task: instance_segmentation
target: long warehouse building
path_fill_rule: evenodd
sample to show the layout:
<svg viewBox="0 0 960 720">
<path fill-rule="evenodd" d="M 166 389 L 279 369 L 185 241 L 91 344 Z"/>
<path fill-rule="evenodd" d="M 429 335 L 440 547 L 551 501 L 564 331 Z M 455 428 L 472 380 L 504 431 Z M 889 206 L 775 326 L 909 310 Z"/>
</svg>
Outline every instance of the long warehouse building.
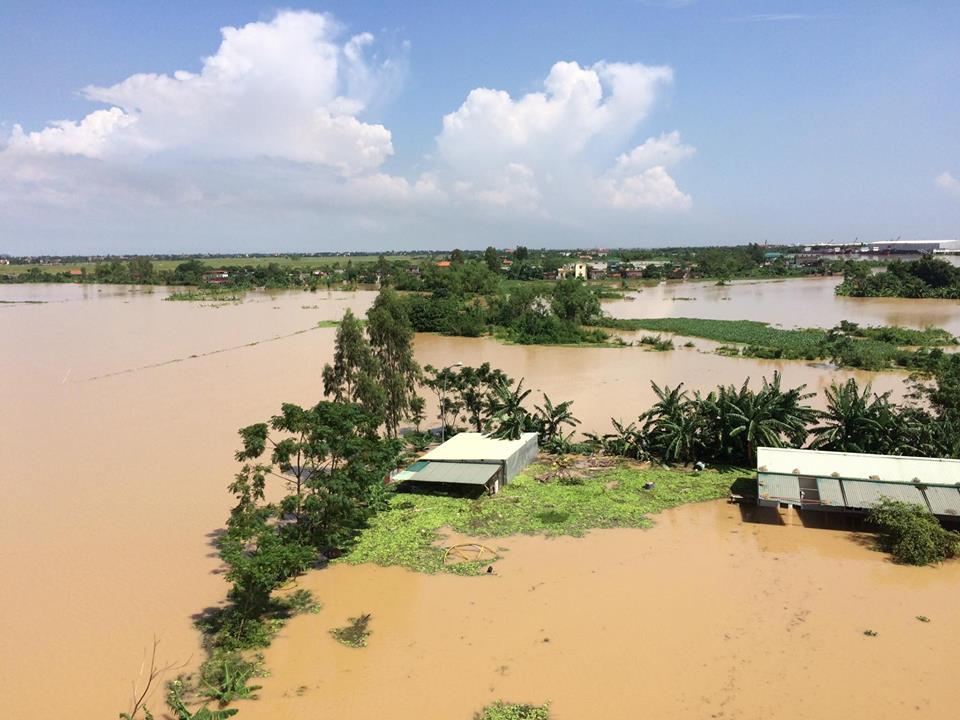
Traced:
<svg viewBox="0 0 960 720">
<path fill-rule="evenodd" d="M 915 504 L 943 519 L 960 517 L 960 459 L 928 458 L 764 447 L 758 449 L 757 469 L 758 505 L 767 507 L 790 506 L 805 510 L 866 512 L 883 497 Z"/>
</svg>

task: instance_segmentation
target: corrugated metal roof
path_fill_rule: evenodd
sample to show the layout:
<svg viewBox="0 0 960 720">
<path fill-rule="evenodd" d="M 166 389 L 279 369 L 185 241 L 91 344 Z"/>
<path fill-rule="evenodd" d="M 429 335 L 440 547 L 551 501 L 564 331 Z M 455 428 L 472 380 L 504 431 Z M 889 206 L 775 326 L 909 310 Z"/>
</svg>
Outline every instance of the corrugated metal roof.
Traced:
<svg viewBox="0 0 960 720">
<path fill-rule="evenodd" d="M 800 491 L 798 478 L 793 476 L 760 474 L 758 476 L 758 491 L 760 499 L 782 502 L 800 503 Z"/>
<path fill-rule="evenodd" d="M 408 467 L 392 474 L 391 479 L 395 481 L 401 481 L 411 479 L 416 473 L 425 468 L 429 464 L 425 461 L 419 460 Z"/>
<path fill-rule="evenodd" d="M 476 485 L 485 485 L 500 472 L 500 464 L 445 462 L 427 462 L 422 469 L 415 473 L 408 479 L 414 482 L 442 483 Z"/>
<path fill-rule="evenodd" d="M 938 515 L 960 515 L 960 493 L 957 489 L 940 487 L 926 487 L 925 492 L 931 510 Z"/>
<path fill-rule="evenodd" d="M 505 461 L 531 443 L 537 443 L 537 433 L 525 433 L 517 440 L 503 440 L 493 439 L 480 433 L 460 433 L 423 456 L 423 460 Z"/>
<path fill-rule="evenodd" d="M 817 484 L 820 496 L 821 504 L 831 506 L 840 507 L 844 507 L 845 504 L 839 480 L 832 478 L 817 478 Z"/>
<path fill-rule="evenodd" d="M 960 485 L 960 460 L 821 451 L 787 448 L 772 448 L 760 447 L 758 451 L 757 470 L 763 472 L 805 475 L 819 477 L 834 477 L 900 483 L 912 483 L 915 479 L 925 484 L 950 485 Z"/>
<path fill-rule="evenodd" d="M 849 480 L 844 480 L 843 485 L 846 497 L 847 506 L 854 508 L 871 508 L 883 497 L 904 502 L 913 503 L 927 509 L 927 505 L 920 491 L 916 486 L 903 484 Z"/>
</svg>

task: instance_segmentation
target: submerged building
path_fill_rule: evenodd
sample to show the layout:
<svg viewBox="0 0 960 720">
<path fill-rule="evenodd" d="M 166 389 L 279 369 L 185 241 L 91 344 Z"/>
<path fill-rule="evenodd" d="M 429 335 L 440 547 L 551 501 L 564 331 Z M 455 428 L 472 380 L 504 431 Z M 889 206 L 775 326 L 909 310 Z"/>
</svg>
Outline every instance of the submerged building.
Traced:
<svg viewBox="0 0 960 720">
<path fill-rule="evenodd" d="M 859 513 L 868 512 L 882 497 L 915 504 L 942 519 L 960 517 L 960 460 L 764 447 L 758 449 L 757 469 L 758 505 L 768 507 L 791 506 L 801 510 L 835 511 Z"/>
<path fill-rule="evenodd" d="M 392 481 L 405 483 L 412 487 L 421 484 L 428 484 L 434 488 L 456 490 L 474 490 L 481 492 L 495 493 L 535 459 L 539 451 L 537 433 L 524 433 L 518 440 L 500 440 L 478 433 L 460 433 L 426 454 L 416 463 L 392 476 Z"/>
</svg>

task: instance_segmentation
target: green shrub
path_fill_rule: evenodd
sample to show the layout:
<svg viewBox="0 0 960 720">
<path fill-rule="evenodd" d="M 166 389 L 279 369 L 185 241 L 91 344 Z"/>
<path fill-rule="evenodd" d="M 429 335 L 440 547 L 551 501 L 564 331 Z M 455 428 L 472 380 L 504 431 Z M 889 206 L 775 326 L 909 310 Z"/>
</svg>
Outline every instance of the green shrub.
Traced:
<svg viewBox="0 0 960 720">
<path fill-rule="evenodd" d="M 936 518 L 918 505 L 883 498 L 870 512 L 869 521 L 880 529 L 880 544 L 883 549 L 891 554 L 896 562 L 915 565 L 929 565 L 957 556 L 960 552 L 960 534 L 944 529 Z"/>
<path fill-rule="evenodd" d="M 653 336 L 649 335 L 642 335 L 638 341 L 641 345 L 648 346 L 653 350 L 658 351 L 668 351 L 674 349 L 674 344 L 671 338 L 664 338 L 660 335 Z"/>
<path fill-rule="evenodd" d="M 217 701 L 222 708 L 234 700 L 256 698 L 255 692 L 262 686 L 248 685 L 248 681 L 255 677 L 263 675 L 258 658 L 250 661 L 237 652 L 216 652 L 200 666 L 200 692 L 203 697 Z"/>
</svg>

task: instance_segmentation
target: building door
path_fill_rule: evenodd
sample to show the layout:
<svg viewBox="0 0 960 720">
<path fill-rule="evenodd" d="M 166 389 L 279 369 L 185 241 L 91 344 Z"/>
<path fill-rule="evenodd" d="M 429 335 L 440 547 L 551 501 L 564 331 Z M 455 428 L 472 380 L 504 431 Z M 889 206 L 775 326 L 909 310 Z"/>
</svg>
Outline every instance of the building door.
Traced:
<svg viewBox="0 0 960 720">
<path fill-rule="evenodd" d="M 801 501 L 801 507 L 817 507 L 821 506 L 821 502 L 819 488 L 815 477 L 807 476 L 801 476 L 799 479 L 799 485 Z"/>
</svg>

